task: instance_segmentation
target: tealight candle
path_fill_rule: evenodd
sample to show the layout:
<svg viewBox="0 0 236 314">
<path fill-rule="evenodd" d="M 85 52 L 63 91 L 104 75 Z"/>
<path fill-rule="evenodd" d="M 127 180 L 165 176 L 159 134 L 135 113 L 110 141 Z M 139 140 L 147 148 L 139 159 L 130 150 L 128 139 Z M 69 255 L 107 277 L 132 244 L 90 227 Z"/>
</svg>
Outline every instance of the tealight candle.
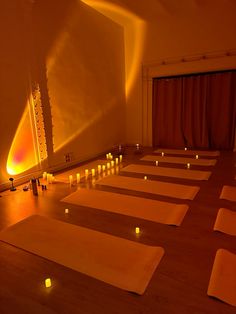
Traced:
<svg viewBox="0 0 236 314">
<path fill-rule="evenodd" d="M 116 165 L 120 164 L 119 163 L 119 159 L 117 157 L 115 160 Z"/>
<path fill-rule="evenodd" d="M 195 156 L 197 160 L 199 157 L 198 155 Z"/>
<path fill-rule="evenodd" d="M 120 162 L 122 162 L 122 155 L 119 155 Z"/>
<path fill-rule="evenodd" d="M 147 176 L 144 176 L 144 180 L 147 180 Z"/>
<path fill-rule="evenodd" d="M 45 280 L 45 284 L 46 288 L 51 287 L 51 280 L 52 279 L 48 278 L 46 279 Z"/>
<path fill-rule="evenodd" d="M 187 163 L 187 169 L 191 168 L 190 167 L 190 163 Z"/>
<path fill-rule="evenodd" d="M 98 165 L 98 174 L 102 173 L 101 172 L 101 168 L 102 169 L 101 165 Z"/>
<path fill-rule="evenodd" d="M 161 156 L 164 156 L 164 152 L 163 153 L 162 151 Z"/>
<path fill-rule="evenodd" d="M 69 177 L 69 181 L 70 187 L 73 183 L 73 176 L 71 174 Z"/>
<path fill-rule="evenodd" d="M 95 170 L 94 167 L 91 171 L 92 176 L 95 176 Z"/>
<path fill-rule="evenodd" d="M 77 173 L 76 175 L 77 181 L 78 184 L 80 181 L 80 173 Z"/>
<path fill-rule="evenodd" d="M 155 162 L 156 164 L 157 167 L 159 163 L 158 161 Z"/>
<path fill-rule="evenodd" d="M 65 210 L 65 214 L 68 214 L 69 213 L 69 209 L 67 207 Z"/>
<path fill-rule="evenodd" d="M 135 228 L 135 233 L 138 234 L 140 233 L 140 228 L 138 227 Z"/>
</svg>

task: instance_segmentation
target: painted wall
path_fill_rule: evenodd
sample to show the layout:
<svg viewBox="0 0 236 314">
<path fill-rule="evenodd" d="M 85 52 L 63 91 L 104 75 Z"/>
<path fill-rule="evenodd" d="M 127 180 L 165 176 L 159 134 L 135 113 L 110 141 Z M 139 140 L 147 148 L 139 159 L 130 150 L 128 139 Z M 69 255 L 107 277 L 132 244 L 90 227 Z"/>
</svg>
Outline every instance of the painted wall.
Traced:
<svg viewBox="0 0 236 314">
<path fill-rule="evenodd" d="M 125 136 L 125 79 L 124 56 L 124 35 L 121 27 L 83 3 L 72 0 L 44 0 L 38 1 L 16 0 L 5 0 L 1 2 L 0 19 L 1 43 L 0 58 L 1 66 L 0 85 L 0 111 L 1 117 L 0 134 L 4 134 L 0 142 L 0 190 L 8 182 L 9 174 L 5 171 L 9 153 L 20 123 L 23 135 L 22 117 L 30 102 L 29 97 L 34 87 L 35 83 L 39 83 L 44 114 L 44 120 L 49 156 L 46 165 L 52 169 L 60 168 L 69 165 L 65 161 L 65 154 L 70 153 L 73 162 L 91 158 L 120 142 L 124 142 Z M 24 154 L 27 150 L 27 144 L 33 148 L 33 135 L 29 134 L 30 141 L 25 137 L 20 148 Z M 14 177 L 18 178 L 41 168 L 33 165 Z M 24 159 L 36 158 L 27 154 Z M 28 122 L 23 124 L 29 126 L 29 120 Z M 23 137 L 18 134 L 18 139 Z"/>
</svg>

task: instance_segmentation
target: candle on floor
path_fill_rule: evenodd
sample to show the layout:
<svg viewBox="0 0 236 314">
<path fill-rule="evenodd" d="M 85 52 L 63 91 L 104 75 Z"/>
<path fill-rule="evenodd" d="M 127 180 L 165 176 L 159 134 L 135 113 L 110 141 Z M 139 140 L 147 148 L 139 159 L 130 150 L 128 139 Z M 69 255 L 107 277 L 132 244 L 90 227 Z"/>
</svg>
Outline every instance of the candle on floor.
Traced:
<svg viewBox="0 0 236 314">
<path fill-rule="evenodd" d="M 190 163 L 187 163 L 187 169 L 190 169 Z"/>
<path fill-rule="evenodd" d="M 80 183 L 80 173 L 77 173 L 76 176 L 77 179 L 77 183 Z"/>
<path fill-rule="evenodd" d="M 161 154 L 162 158 L 164 156 L 164 152 L 162 152 Z"/>
<path fill-rule="evenodd" d="M 198 155 L 195 156 L 197 160 L 199 157 Z"/>
<path fill-rule="evenodd" d="M 95 170 L 94 167 L 91 171 L 92 176 L 95 176 Z"/>
<path fill-rule="evenodd" d="M 119 155 L 120 162 L 122 162 L 122 155 Z"/>
<path fill-rule="evenodd" d="M 144 180 L 147 180 L 147 176 L 144 176 Z"/>
<path fill-rule="evenodd" d="M 119 163 L 119 159 L 117 157 L 115 160 L 116 165 L 120 164 Z"/>
<path fill-rule="evenodd" d="M 140 146 L 139 144 L 136 144 L 136 149 L 139 150 Z"/>
<path fill-rule="evenodd" d="M 102 170 L 105 171 L 106 169 L 106 165 L 102 165 Z"/>
<path fill-rule="evenodd" d="M 71 187 L 73 183 L 73 176 L 71 175 L 69 175 L 69 183 Z"/>
<path fill-rule="evenodd" d="M 115 163 L 113 159 L 111 162 L 111 167 L 115 167 L 114 166 Z"/>
<path fill-rule="evenodd" d="M 51 280 L 52 279 L 48 278 L 46 279 L 45 280 L 45 284 L 46 288 L 51 287 Z"/>
<path fill-rule="evenodd" d="M 85 178 L 87 179 L 89 174 L 89 170 L 87 169 L 85 169 Z"/>
<path fill-rule="evenodd" d="M 106 158 L 108 161 L 109 157 L 109 153 L 106 154 Z"/>
<path fill-rule="evenodd" d="M 135 228 L 135 233 L 138 234 L 140 233 L 140 228 L 138 227 Z"/>
<path fill-rule="evenodd" d="M 187 151 L 187 147 L 185 147 L 184 150 Z"/>
<path fill-rule="evenodd" d="M 155 163 L 157 167 L 159 163 L 159 162 L 157 160 Z"/>
<path fill-rule="evenodd" d="M 112 160 L 113 159 L 113 155 L 110 153 L 109 159 Z"/>
<path fill-rule="evenodd" d="M 67 207 L 65 210 L 65 214 L 68 214 L 69 213 L 69 209 Z"/>
<path fill-rule="evenodd" d="M 107 165 L 107 169 L 110 169 L 110 162 L 108 162 Z"/>
<path fill-rule="evenodd" d="M 101 168 L 102 169 L 101 165 L 98 165 L 98 174 L 102 173 L 101 172 Z"/>
</svg>

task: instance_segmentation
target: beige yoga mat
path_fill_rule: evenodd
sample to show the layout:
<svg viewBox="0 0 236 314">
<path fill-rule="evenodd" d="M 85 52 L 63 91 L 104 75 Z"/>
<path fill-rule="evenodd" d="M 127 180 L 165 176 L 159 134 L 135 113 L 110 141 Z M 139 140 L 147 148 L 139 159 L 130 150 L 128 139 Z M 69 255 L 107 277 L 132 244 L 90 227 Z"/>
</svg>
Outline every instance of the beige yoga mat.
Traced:
<svg viewBox="0 0 236 314">
<path fill-rule="evenodd" d="M 156 153 L 161 153 L 163 152 L 167 154 L 174 154 L 179 155 L 177 154 L 184 155 L 194 156 L 197 155 L 200 157 L 203 156 L 216 157 L 220 155 L 220 152 L 218 151 L 214 151 L 198 150 L 194 150 L 186 149 L 188 150 L 180 149 L 172 149 L 162 148 L 154 151 Z"/>
<path fill-rule="evenodd" d="M 224 249 L 219 249 L 216 254 L 211 275 L 208 288 L 207 295 L 215 297 L 233 306 L 236 306 L 236 255 Z"/>
<path fill-rule="evenodd" d="M 144 219 L 155 222 L 166 224 L 179 226 L 181 224 L 184 217 L 187 211 L 189 206 L 184 204 L 175 204 L 133 196 L 93 189 L 81 189 L 63 198 L 61 201 L 74 204 L 98 209 L 106 211 L 139 218 Z"/>
<path fill-rule="evenodd" d="M 154 162 L 157 161 L 161 163 L 161 162 L 168 163 L 183 164 L 187 165 L 187 163 L 190 163 L 190 167 L 191 165 L 206 166 L 213 166 L 216 164 L 216 160 L 214 159 L 199 159 L 184 157 L 175 157 L 167 156 L 151 155 L 147 155 L 142 158 L 141 159 L 141 160 L 146 161 L 150 161 Z"/>
<path fill-rule="evenodd" d="M 149 175 L 153 175 L 170 177 L 187 179 L 194 180 L 208 180 L 212 172 L 206 171 L 193 170 L 187 169 L 167 168 L 168 167 L 152 166 L 135 164 L 131 164 L 121 169 L 121 171 L 136 173 L 139 173 Z"/>
<path fill-rule="evenodd" d="M 222 208 L 220 208 L 217 214 L 216 221 L 215 220 L 214 230 L 223 232 L 224 233 L 231 235 L 236 236 L 236 212 L 228 209 Z"/>
<path fill-rule="evenodd" d="M 0 240 L 45 258 L 87 275 L 95 278 L 125 290 L 131 291 L 139 294 L 143 294 L 152 276 L 164 253 L 164 249 L 161 247 L 150 246 L 128 240 L 103 233 L 56 220 L 37 215 L 33 215 L 22 221 L 16 224 L 11 226 L 0 233 Z"/>
<path fill-rule="evenodd" d="M 236 201 L 236 186 L 230 186 L 224 185 L 226 186 L 223 186 L 220 196 L 220 199 L 224 199 L 232 201 Z"/>
<path fill-rule="evenodd" d="M 117 188 L 149 193 L 154 194 L 177 198 L 184 199 L 190 199 L 190 200 L 194 199 L 200 188 L 196 186 L 190 186 L 179 184 L 169 183 L 157 181 L 140 179 L 141 178 L 136 178 L 124 176 L 115 175 L 113 176 L 108 176 L 95 182 L 97 183 L 95 184 L 109 186 Z"/>
</svg>

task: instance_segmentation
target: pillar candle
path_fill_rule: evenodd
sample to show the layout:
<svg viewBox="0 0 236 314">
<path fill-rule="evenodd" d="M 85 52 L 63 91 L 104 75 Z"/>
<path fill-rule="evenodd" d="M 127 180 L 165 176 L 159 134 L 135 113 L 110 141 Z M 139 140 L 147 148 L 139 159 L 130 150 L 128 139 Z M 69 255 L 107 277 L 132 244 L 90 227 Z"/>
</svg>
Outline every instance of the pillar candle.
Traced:
<svg viewBox="0 0 236 314">
<path fill-rule="evenodd" d="M 158 161 L 155 162 L 156 164 L 157 167 L 159 163 Z"/>
<path fill-rule="evenodd" d="M 110 169 L 110 162 L 108 162 L 107 165 L 107 169 Z"/>
<path fill-rule="evenodd" d="M 102 165 L 102 170 L 105 171 L 106 169 L 106 165 Z"/>
<path fill-rule="evenodd" d="M 190 163 L 187 163 L 187 169 L 191 168 L 190 167 Z"/>
<path fill-rule="evenodd" d="M 120 164 L 119 163 L 119 159 L 117 157 L 115 160 L 116 165 Z"/>
<path fill-rule="evenodd" d="M 77 183 L 80 183 L 80 173 L 77 173 L 76 176 L 77 179 Z"/>
<path fill-rule="evenodd" d="M 164 156 L 164 152 L 163 153 L 162 151 L 161 156 Z"/>
<path fill-rule="evenodd" d="M 89 174 L 89 170 L 87 169 L 85 169 L 85 178 L 87 179 Z"/>
<path fill-rule="evenodd" d="M 102 173 L 101 172 L 101 168 L 102 170 L 101 165 L 98 165 L 97 169 L 98 167 L 98 174 Z"/>
<path fill-rule="evenodd" d="M 198 157 L 200 156 L 196 155 L 196 159 L 200 158 Z"/>
<path fill-rule="evenodd" d="M 114 163 L 115 164 L 113 159 L 111 162 L 111 167 L 114 167 Z"/>
<path fill-rule="evenodd" d="M 144 176 L 144 180 L 147 180 L 147 176 Z"/>
<path fill-rule="evenodd" d="M 94 167 L 91 171 L 92 176 L 95 176 L 95 170 Z"/>
<path fill-rule="evenodd" d="M 65 210 L 66 215 L 67 214 L 69 213 L 69 209 L 67 207 Z"/>
<path fill-rule="evenodd" d="M 140 228 L 138 227 L 135 228 L 135 233 L 138 234 L 140 233 Z"/>
<path fill-rule="evenodd" d="M 120 162 L 122 162 L 122 155 L 119 155 Z"/>
</svg>

